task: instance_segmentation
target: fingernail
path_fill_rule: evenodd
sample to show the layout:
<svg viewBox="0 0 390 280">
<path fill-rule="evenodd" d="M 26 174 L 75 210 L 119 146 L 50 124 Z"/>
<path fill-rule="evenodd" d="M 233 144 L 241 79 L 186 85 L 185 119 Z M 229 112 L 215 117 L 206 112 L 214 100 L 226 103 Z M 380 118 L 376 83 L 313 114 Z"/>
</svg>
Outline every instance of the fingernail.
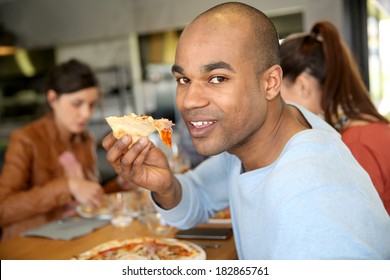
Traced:
<svg viewBox="0 0 390 280">
<path fill-rule="evenodd" d="M 125 135 L 126 136 L 121 137 L 120 140 L 123 144 L 127 144 L 126 145 L 130 143 L 130 141 L 129 137 Z"/>
<path fill-rule="evenodd" d="M 142 137 L 139 139 L 139 143 L 142 145 L 146 145 L 147 143 L 148 142 L 146 137 Z"/>
</svg>

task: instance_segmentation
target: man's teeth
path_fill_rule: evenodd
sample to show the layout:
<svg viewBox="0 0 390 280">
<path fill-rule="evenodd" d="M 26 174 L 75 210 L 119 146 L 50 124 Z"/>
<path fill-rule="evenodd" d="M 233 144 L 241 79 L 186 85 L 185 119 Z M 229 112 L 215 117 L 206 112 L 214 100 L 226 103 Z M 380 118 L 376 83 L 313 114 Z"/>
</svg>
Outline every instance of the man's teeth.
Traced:
<svg viewBox="0 0 390 280">
<path fill-rule="evenodd" d="M 204 126 L 205 125 L 209 125 L 213 123 L 212 121 L 200 121 L 196 122 L 192 122 L 190 123 L 196 127 Z"/>
</svg>

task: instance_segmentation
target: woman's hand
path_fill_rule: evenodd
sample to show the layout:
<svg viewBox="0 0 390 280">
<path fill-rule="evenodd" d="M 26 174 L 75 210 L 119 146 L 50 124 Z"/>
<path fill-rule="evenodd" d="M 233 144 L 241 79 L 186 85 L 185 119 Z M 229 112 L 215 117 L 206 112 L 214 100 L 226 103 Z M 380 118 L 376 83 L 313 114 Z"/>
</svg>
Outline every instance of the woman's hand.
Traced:
<svg viewBox="0 0 390 280">
<path fill-rule="evenodd" d="M 96 183 L 97 182 L 82 179 L 69 178 L 69 189 L 73 196 L 79 204 L 90 205 L 96 207 L 100 207 L 101 203 L 103 199 L 104 193 L 103 189 L 100 184 Z"/>
<path fill-rule="evenodd" d="M 65 176 L 68 178 L 69 189 L 71 193 L 78 203 L 83 204 L 99 207 L 103 198 L 104 193 L 103 189 L 99 183 L 85 179 L 81 165 L 72 152 L 66 151 L 60 155 L 59 160 L 60 163 L 64 169 Z"/>
<path fill-rule="evenodd" d="M 81 165 L 72 152 L 68 151 L 64 151 L 59 157 L 59 162 L 63 168 L 64 170 L 65 176 L 68 178 L 76 178 L 83 179 L 84 177 L 82 167 Z"/>
</svg>

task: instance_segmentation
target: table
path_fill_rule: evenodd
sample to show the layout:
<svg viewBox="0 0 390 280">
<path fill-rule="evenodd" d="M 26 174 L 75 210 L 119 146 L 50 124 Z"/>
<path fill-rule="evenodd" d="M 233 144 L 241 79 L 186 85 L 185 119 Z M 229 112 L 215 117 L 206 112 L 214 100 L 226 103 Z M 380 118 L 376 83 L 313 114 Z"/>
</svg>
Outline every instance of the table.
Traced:
<svg viewBox="0 0 390 280">
<path fill-rule="evenodd" d="M 86 235 L 69 241 L 59 240 L 55 240 L 37 237 L 17 237 L 0 243 L 0 260 L 66 260 L 104 242 L 116 239 L 135 238 L 145 236 L 151 236 L 145 224 L 135 219 L 131 225 L 125 228 L 117 228 L 108 224 Z M 208 260 L 231 260 L 237 259 L 237 255 L 234 242 L 234 236 L 226 240 L 187 240 L 193 242 L 202 241 L 200 242 L 216 243 L 220 245 L 218 249 L 212 248 L 203 248 L 206 252 Z M 173 237 L 177 229 L 173 229 L 171 233 L 163 237 Z M 212 225 L 216 227 L 221 225 Z"/>
</svg>

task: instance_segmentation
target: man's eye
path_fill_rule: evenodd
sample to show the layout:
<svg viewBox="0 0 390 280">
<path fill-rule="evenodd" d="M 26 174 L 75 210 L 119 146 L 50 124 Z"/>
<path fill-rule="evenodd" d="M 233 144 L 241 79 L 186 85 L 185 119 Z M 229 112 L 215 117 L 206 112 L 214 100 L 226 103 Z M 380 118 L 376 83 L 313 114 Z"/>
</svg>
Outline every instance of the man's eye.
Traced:
<svg viewBox="0 0 390 280">
<path fill-rule="evenodd" d="M 180 77 L 182 78 L 178 78 L 176 79 L 177 83 L 185 85 L 183 84 L 186 84 L 190 83 L 190 80 L 189 79 L 185 77 Z"/>
<path fill-rule="evenodd" d="M 211 78 L 209 82 L 216 84 L 222 83 L 223 82 L 227 80 L 228 79 L 222 76 L 216 76 L 212 78 Z"/>
</svg>

